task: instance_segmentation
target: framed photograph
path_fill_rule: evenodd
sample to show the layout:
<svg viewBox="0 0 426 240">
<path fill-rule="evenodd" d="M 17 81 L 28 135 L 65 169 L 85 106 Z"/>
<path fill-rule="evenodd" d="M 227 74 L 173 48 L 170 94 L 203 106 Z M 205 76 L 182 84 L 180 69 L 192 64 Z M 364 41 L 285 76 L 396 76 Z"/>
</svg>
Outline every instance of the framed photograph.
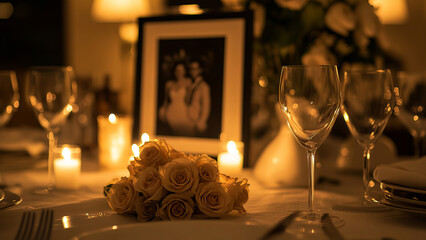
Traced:
<svg viewBox="0 0 426 240">
<path fill-rule="evenodd" d="M 142 133 L 148 133 L 151 138 L 162 138 L 178 150 L 190 153 L 206 153 L 215 157 L 219 152 L 221 139 L 244 142 L 246 160 L 249 146 L 249 123 L 252 53 L 252 32 L 253 20 L 252 11 L 232 12 L 210 13 L 198 15 L 179 15 L 139 18 L 139 38 L 137 50 L 137 55 L 134 114 L 135 118 L 133 135 L 134 139 L 139 139 Z"/>
</svg>

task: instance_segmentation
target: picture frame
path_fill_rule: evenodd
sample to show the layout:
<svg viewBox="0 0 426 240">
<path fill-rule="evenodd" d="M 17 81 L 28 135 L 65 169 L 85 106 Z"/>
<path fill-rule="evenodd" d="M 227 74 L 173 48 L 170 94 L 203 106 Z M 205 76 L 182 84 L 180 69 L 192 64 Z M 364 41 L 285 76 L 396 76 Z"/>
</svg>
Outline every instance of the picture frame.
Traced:
<svg viewBox="0 0 426 240">
<path fill-rule="evenodd" d="M 139 38 L 137 46 L 136 74 L 135 85 L 133 138 L 137 141 L 143 133 L 148 133 L 151 138 L 164 139 L 177 150 L 189 153 L 198 154 L 203 153 L 215 157 L 222 151 L 221 146 L 226 141 L 244 142 L 244 166 L 248 166 L 248 160 L 250 121 L 250 105 L 252 62 L 253 16 L 252 11 L 240 11 L 238 12 L 223 12 L 207 13 L 196 15 L 173 15 L 139 18 Z"/>
</svg>

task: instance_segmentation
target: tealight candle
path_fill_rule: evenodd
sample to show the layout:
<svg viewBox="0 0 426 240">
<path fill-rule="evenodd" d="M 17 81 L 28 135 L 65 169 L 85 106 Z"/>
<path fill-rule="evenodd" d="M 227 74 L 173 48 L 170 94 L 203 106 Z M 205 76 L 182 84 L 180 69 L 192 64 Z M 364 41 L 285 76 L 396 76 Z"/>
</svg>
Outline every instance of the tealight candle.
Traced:
<svg viewBox="0 0 426 240">
<path fill-rule="evenodd" d="M 230 177 L 234 177 L 237 175 L 241 173 L 243 166 L 243 151 L 244 145 L 242 142 L 236 143 L 233 141 L 229 141 L 227 144 L 227 151 L 218 154 L 218 167 L 220 172 L 232 176 Z"/>
<path fill-rule="evenodd" d="M 74 190 L 78 189 L 79 185 L 79 181 L 81 169 L 81 151 L 79 147 L 70 145 L 63 145 L 55 150 L 54 171 L 55 177 L 55 185 L 57 189 L 69 189 Z"/>
<path fill-rule="evenodd" d="M 116 116 L 115 114 L 111 114 L 107 117 L 103 116 L 98 116 L 98 132 L 99 154 L 99 160 L 100 164 L 103 168 L 114 169 L 121 169 L 126 167 L 129 161 L 128 157 L 131 153 L 131 135 L 132 119 L 127 116 Z"/>
</svg>

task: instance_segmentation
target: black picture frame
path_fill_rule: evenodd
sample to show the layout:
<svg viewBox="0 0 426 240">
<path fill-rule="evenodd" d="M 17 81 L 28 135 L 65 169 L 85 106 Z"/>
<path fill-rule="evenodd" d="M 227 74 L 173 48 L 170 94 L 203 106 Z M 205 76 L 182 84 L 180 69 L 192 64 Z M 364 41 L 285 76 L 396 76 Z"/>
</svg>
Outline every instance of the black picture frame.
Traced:
<svg viewBox="0 0 426 240">
<path fill-rule="evenodd" d="M 253 14 L 250 10 L 236 12 L 212 12 L 195 15 L 171 15 L 139 18 L 139 37 L 137 47 L 134 110 L 133 139 L 139 139 L 142 133 L 148 133 L 151 138 L 159 138 L 164 139 L 175 148 L 180 151 L 191 153 L 205 153 L 215 157 L 221 150 L 221 142 L 231 140 L 244 143 L 244 166 L 248 167 L 248 161 L 250 126 L 250 109 L 253 39 Z M 168 85 L 177 86 L 177 81 L 169 84 L 166 79 L 170 79 L 176 72 L 170 67 L 180 62 L 186 62 L 185 67 L 194 60 L 200 62 L 204 73 L 208 73 L 204 78 L 210 90 L 210 113 L 205 132 L 198 131 L 194 134 L 189 130 L 183 133 L 176 130 L 183 128 L 172 122 L 173 117 L 163 117 L 171 114 L 171 109 L 166 115 L 161 109 L 163 104 L 170 102 L 171 91 Z M 171 132 L 160 128 L 161 122 L 168 124 L 170 129 L 175 130 Z M 193 94 L 185 94 L 185 100 L 188 105 Z M 188 93 L 196 89 L 193 84 L 186 88 Z M 176 97 L 173 104 L 181 103 L 183 97 Z M 184 111 L 175 111 L 177 117 Z M 183 95 L 174 92 L 174 96 Z M 182 80 L 179 83 L 191 82 Z M 167 110 L 172 108 L 168 105 Z M 207 131 L 211 131 L 208 136 Z"/>
</svg>

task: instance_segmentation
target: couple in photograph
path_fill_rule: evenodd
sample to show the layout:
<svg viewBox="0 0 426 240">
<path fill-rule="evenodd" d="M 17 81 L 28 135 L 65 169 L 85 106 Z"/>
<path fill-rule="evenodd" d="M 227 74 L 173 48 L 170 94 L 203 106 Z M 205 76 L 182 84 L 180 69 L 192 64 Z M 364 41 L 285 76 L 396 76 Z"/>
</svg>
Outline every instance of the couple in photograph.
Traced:
<svg viewBox="0 0 426 240">
<path fill-rule="evenodd" d="M 173 73 L 174 79 L 167 81 L 165 87 L 165 100 L 159 110 L 159 120 L 166 123 L 174 135 L 183 136 L 200 136 L 208 129 L 207 122 L 210 115 L 211 104 L 210 87 L 203 77 L 203 66 L 201 65 L 201 61 L 196 60 L 190 62 L 188 66 L 183 62 L 175 62 L 173 69 Z"/>
</svg>

